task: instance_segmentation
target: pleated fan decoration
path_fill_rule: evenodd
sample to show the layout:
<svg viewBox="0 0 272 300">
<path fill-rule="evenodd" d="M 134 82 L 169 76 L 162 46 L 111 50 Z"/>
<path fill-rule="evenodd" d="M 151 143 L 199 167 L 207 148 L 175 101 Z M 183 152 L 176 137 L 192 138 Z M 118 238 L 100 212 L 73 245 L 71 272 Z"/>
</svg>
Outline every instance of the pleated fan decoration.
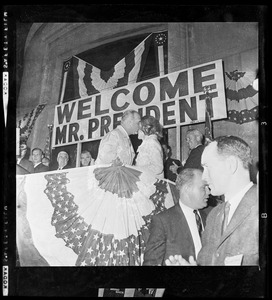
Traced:
<svg viewBox="0 0 272 300">
<path fill-rule="evenodd" d="M 139 190 L 136 183 L 139 179 L 141 172 L 123 165 L 118 156 L 117 159 L 113 161 L 112 165 L 108 167 L 104 167 L 98 168 L 94 170 L 95 177 L 99 182 L 99 187 L 105 190 L 117 195 L 122 198 L 122 197 L 131 198 L 134 192 L 136 192 Z"/>
</svg>

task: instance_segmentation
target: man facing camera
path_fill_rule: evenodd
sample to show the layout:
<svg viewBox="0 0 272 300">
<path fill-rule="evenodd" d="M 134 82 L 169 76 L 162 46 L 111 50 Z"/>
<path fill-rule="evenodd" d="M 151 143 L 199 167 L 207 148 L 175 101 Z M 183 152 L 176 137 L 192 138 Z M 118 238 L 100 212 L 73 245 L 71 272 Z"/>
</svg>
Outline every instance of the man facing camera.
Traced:
<svg viewBox="0 0 272 300">
<path fill-rule="evenodd" d="M 84 150 L 81 152 L 80 161 L 80 166 L 82 167 L 87 166 L 94 165 L 94 160 L 91 155 L 91 154 L 88 150 Z"/>
<path fill-rule="evenodd" d="M 207 200 L 210 193 L 205 181 L 202 180 L 202 170 L 188 168 L 181 171 L 176 180 L 176 186 L 179 191 L 179 203 L 163 212 L 156 215 L 152 218 L 150 233 L 145 252 L 143 265 L 164 265 L 167 258 L 171 255 L 179 254 L 188 259 L 190 256 L 197 257 L 198 253 L 202 246 L 201 241 L 201 235 L 205 226 L 206 214 L 201 209 L 207 206 Z"/>
<path fill-rule="evenodd" d="M 45 166 L 42 162 L 42 160 L 44 156 L 43 151 L 39 148 L 34 148 L 32 151 L 32 158 L 34 169 L 34 173 L 36 173 L 45 172 L 49 170 L 48 166 Z"/>
<path fill-rule="evenodd" d="M 57 170 L 68 169 L 72 167 L 68 165 L 69 157 L 68 153 L 64 151 L 60 151 L 58 154 L 57 158 L 58 166 Z"/>
</svg>

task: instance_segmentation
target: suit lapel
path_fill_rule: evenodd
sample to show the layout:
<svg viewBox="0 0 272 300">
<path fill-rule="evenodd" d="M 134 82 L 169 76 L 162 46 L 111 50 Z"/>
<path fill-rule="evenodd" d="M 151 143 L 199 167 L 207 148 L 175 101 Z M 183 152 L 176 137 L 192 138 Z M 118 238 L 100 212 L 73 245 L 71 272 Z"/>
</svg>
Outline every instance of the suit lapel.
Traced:
<svg viewBox="0 0 272 300">
<path fill-rule="evenodd" d="M 202 221 L 204 228 L 202 229 L 205 229 L 206 225 L 206 223 L 207 213 L 201 209 L 199 211 Z"/>
<path fill-rule="evenodd" d="M 227 237 L 231 235 L 240 224 L 244 222 L 244 221 L 250 213 L 251 212 L 251 208 L 256 202 L 256 196 L 253 195 L 253 193 L 257 193 L 256 190 L 256 186 L 252 186 L 247 192 L 242 199 L 234 213 L 227 227 L 220 240 L 220 242 L 219 246 Z M 222 213 L 223 215 L 223 211 L 222 209 Z"/>
</svg>

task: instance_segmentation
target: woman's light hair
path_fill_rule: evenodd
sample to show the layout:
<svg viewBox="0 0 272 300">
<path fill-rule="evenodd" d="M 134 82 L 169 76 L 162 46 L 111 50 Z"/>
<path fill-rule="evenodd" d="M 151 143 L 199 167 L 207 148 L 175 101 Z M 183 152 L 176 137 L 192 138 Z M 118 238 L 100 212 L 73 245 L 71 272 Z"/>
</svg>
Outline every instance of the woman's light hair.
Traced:
<svg viewBox="0 0 272 300">
<path fill-rule="evenodd" d="M 152 116 L 143 116 L 141 120 L 142 131 L 147 135 L 156 134 L 159 139 L 163 137 L 163 128 L 162 126 L 156 118 Z"/>
</svg>

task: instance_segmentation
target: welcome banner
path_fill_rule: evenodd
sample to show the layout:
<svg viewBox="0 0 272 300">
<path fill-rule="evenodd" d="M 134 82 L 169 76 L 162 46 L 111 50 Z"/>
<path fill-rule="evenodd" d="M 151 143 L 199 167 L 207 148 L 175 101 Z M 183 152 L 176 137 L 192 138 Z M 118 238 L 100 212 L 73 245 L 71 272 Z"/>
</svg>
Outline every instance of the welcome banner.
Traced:
<svg viewBox="0 0 272 300">
<path fill-rule="evenodd" d="M 205 122 L 205 100 L 206 96 L 203 90 L 205 86 L 209 86 L 211 101 L 211 120 L 227 118 L 224 78 L 222 60 L 215 61 L 189 68 L 145 81 L 133 84 L 120 88 L 103 92 L 89 97 L 56 106 L 55 110 L 52 146 L 54 147 L 99 139 L 119 124 L 123 112 L 128 109 L 134 109 L 139 111 L 140 115 L 152 115 L 160 121 L 164 128 L 168 128 L 193 123 Z"/>
</svg>

